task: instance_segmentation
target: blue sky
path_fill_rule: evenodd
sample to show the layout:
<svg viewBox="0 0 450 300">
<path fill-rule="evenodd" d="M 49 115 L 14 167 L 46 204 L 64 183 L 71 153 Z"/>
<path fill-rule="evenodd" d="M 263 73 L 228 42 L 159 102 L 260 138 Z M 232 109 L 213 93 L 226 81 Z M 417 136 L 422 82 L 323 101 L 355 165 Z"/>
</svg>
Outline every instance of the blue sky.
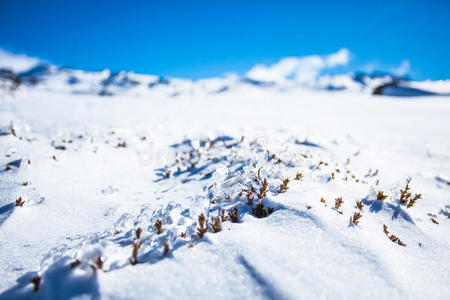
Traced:
<svg viewBox="0 0 450 300">
<path fill-rule="evenodd" d="M 342 48 L 348 48 L 353 55 L 348 70 L 393 69 L 406 60 L 411 64 L 410 74 L 415 79 L 450 79 L 450 1 L 429 0 L 425 1 L 403 0 L 375 1 L 231 1 L 86 1 L 18 1 L 0 0 L 0 47 L 9 51 L 43 58 L 55 64 L 88 70 L 100 70 L 106 68 L 189 78 L 200 78 L 220 75 L 229 71 L 244 72 L 257 63 L 271 64 L 283 57 L 333 53 Z"/>
</svg>

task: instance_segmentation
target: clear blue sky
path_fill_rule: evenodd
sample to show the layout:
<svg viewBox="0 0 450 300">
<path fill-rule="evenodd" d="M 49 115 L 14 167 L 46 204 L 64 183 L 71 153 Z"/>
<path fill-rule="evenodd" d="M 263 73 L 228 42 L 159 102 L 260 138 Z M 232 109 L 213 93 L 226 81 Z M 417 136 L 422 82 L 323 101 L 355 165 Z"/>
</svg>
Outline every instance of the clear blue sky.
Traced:
<svg viewBox="0 0 450 300">
<path fill-rule="evenodd" d="M 56 64 L 89 70 L 98 70 L 106 68 L 181 77 L 196 78 L 220 75 L 228 71 L 244 72 L 257 63 L 272 63 L 282 57 L 332 53 L 345 46 L 354 54 L 350 69 L 361 69 L 367 64 L 375 64 L 378 68 L 385 69 L 397 66 L 404 60 L 411 62 L 411 75 L 416 79 L 450 79 L 450 0 L 440 0 L 332 1 L 309 0 L 305 1 L 213 1 L 113 1 L 82 1 L 18 1 L 0 0 L 0 47 L 11 51 L 40 57 Z"/>
</svg>

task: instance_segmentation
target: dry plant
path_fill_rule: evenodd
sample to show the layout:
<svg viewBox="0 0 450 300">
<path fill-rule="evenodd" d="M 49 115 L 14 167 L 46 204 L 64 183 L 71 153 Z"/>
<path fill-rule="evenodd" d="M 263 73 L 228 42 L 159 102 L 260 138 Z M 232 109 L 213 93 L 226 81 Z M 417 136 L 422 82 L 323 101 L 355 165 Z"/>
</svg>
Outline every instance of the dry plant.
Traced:
<svg viewBox="0 0 450 300">
<path fill-rule="evenodd" d="M 359 221 L 359 219 L 363 216 L 358 212 L 354 212 L 353 216 L 350 219 L 350 223 L 351 221 L 354 225 L 358 225 Z"/>
<path fill-rule="evenodd" d="M 181 232 L 180 237 L 182 238 L 186 238 L 187 234 L 186 236 L 186 232 Z"/>
<path fill-rule="evenodd" d="M 363 201 L 356 201 L 356 205 L 359 210 L 362 211 L 362 210 L 364 206 L 362 202 Z"/>
<path fill-rule="evenodd" d="M 164 242 L 163 245 L 164 248 L 163 255 L 167 255 L 169 253 L 170 249 L 169 244 L 166 242 Z"/>
<path fill-rule="evenodd" d="M 14 206 L 18 206 L 22 207 L 25 203 L 25 200 L 22 199 L 22 197 L 18 197 L 20 198 L 17 198 L 15 204 L 14 202 Z"/>
<path fill-rule="evenodd" d="M 30 281 L 33 285 L 33 291 L 36 292 L 39 290 L 41 281 L 41 277 L 38 275 L 34 276 L 34 277 L 30 279 Z"/>
<path fill-rule="evenodd" d="M 159 220 L 156 220 L 154 225 L 157 230 L 157 233 L 158 235 L 162 233 L 163 232 L 162 225 L 163 224 L 161 220 L 157 219 Z"/>
<path fill-rule="evenodd" d="M 268 183 L 267 178 L 264 178 L 264 180 L 261 187 L 260 186 L 259 193 L 257 193 L 258 198 L 261 199 L 265 197 L 266 197 L 267 190 L 268 186 Z"/>
<path fill-rule="evenodd" d="M 303 176 L 302 173 L 298 172 L 297 171 L 295 178 L 295 180 L 301 180 Z"/>
<path fill-rule="evenodd" d="M 383 191 L 379 191 L 377 194 L 377 200 L 382 201 L 384 201 L 387 197 L 387 195 L 384 195 Z"/>
<path fill-rule="evenodd" d="M 247 192 L 246 198 L 247 200 L 247 205 L 252 206 L 250 205 L 254 205 L 253 204 L 254 197 L 252 192 L 248 191 Z"/>
<path fill-rule="evenodd" d="M 10 130 L 12 135 L 15 137 L 17 137 L 16 132 L 12 124 L 11 125 L 11 130 Z"/>
<path fill-rule="evenodd" d="M 410 188 L 409 183 L 410 185 L 411 179 L 412 178 L 408 178 L 405 188 L 400 190 L 400 200 L 399 198 L 400 203 L 408 205 L 407 206 L 407 208 L 409 208 L 413 206 L 418 199 L 421 199 L 421 194 L 415 194 L 412 198 L 412 193 L 409 192 Z"/>
<path fill-rule="evenodd" d="M 260 167 L 257 172 L 257 179 L 261 179 L 261 169 L 263 168 Z"/>
<path fill-rule="evenodd" d="M 103 260 L 101 256 L 96 257 L 98 258 L 92 258 L 92 262 L 93 262 L 95 267 L 98 269 L 102 270 L 103 268 L 104 261 Z"/>
<path fill-rule="evenodd" d="M 233 223 L 238 223 L 238 208 L 239 207 L 235 206 L 228 212 L 228 217 L 229 215 L 230 219 Z"/>
<path fill-rule="evenodd" d="M 16 206 L 22 207 L 23 206 L 25 202 L 22 198 L 21 195 L 17 200 L 16 198 L 15 205 Z"/>
<path fill-rule="evenodd" d="M 72 269 L 80 265 L 81 263 L 82 262 L 78 259 L 76 259 L 76 260 L 70 263 L 70 268 Z"/>
<path fill-rule="evenodd" d="M 407 208 L 408 208 L 412 207 L 418 199 L 421 199 L 421 194 L 415 194 L 411 199 L 410 197 L 409 203 L 408 201 Z"/>
<path fill-rule="evenodd" d="M 387 236 L 389 233 L 387 230 L 387 226 L 383 224 L 383 231 Z"/>
<path fill-rule="evenodd" d="M 281 184 L 279 189 L 278 192 L 279 193 L 283 193 L 285 192 L 289 189 L 288 184 L 291 181 L 287 178 L 285 179 L 284 179 L 282 184 Z"/>
<path fill-rule="evenodd" d="M 226 222 L 227 221 L 226 212 L 224 208 L 223 210 L 222 208 L 220 217 L 222 221 L 222 222 Z"/>
<path fill-rule="evenodd" d="M 136 238 L 139 239 L 140 239 L 142 232 L 143 231 L 141 227 L 138 227 L 136 230 Z"/>
<path fill-rule="evenodd" d="M 131 265 L 135 265 L 139 262 L 138 260 L 138 256 L 139 250 L 142 244 L 142 242 L 140 242 L 134 241 L 132 244 L 133 247 L 132 256 L 129 260 Z"/>
<path fill-rule="evenodd" d="M 342 199 L 342 197 L 339 197 L 335 199 L 335 208 L 338 209 L 339 209 L 344 202 Z"/>
<path fill-rule="evenodd" d="M 315 170 L 318 170 L 322 164 L 324 164 L 323 160 L 322 162 L 321 160 L 315 168 Z M 327 165 L 326 163 L 325 165 Z"/>
<path fill-rule="evenodd" d="M 405 246 L 407 245 L 403 243 L 397 236 L 393 235 L 390 235 L 389 237 L 389 231 L 387 230 L 387 226 L 383 224 L 383 231 L 388 238 L 393 242 L 396 243 L 401 246 Z"/>
<path fill-rule="evenodd" d="M 204 234 L 207 232 L 208 228 L 208 226 L 206 226 L 206 218 L 204 214 L 203 213 L 198 217 L 199 227 L 198 229 L 197 227 L 197 233 L 200 238 L 203 238 Z"/>
<path fill-rule="evenodd" d="M 438 225 L 439 223 L 436 219 L 432 218 L 431 219 L 431 220 L 433 223 Z"/>
<path fill-rule="evenodd" d="M 221 218 L 219 217 L 215 218 L 212 218 L 211 221 L 211 225 L 214 233 L 216 233 L 221 231 L 221 226 L 220 222 Z"/>
<path fill-rule="evenodd" d="M 274 211 L 274 209 L 272 208 L 268 208 L 266 209 L 262 201 L 262 200 L 257 203 L 256 207 L 252 209 L 252 214 L 259 218 L 263 218 L 266 217 Z"/>
</svg>

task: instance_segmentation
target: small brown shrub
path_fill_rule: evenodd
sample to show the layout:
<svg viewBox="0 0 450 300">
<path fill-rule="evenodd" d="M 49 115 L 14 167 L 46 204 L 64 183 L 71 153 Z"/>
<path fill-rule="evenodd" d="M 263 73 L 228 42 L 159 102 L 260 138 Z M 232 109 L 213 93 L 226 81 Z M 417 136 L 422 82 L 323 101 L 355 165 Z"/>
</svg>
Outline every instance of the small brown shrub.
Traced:
<svg viewBox="0 0 450 300">
<path fill-rule="evenodd" d="M 227 218 L 225 212 L 226 212 L 225 209 L 222 209 L 221 212 L 221 217 L 220 215 L 222 222 L 226 222 L 227 220 Z"/>
<path fill-rule="evenodd" d="M 414 197 L 410 198 L 409 203 L 408 201 L 407 208 L 408 208 L 412 207 L 418 199 L 421 199 L 421 194 L 415 194 Z"/>
<path fill-rule="evenodd" d="M 282 184 L 281 184 L 279 189 L 278 192 L 279 193 L 283 193 L 285 192 L 289 189 L 288 184 L 291 181 L 287 178 L 285 179 L 284 179 Z"/>
<path fill-rule="evenodd" d="M 250 205 L 254 205 L 253 204 L 254 197 L 252 192 L 248 191 L 246 197 L 247 201 L 247 205 L 252 206 Z"/>
<path fill-rule="evenodd" d="M 405 204 L 407 203 L 409 198 L 412 195 L 409 192 L 410 189 L 409 184 L 411 180 L 411 178 L 408 178 L 405 188 L 400 190 L 400 200 L 399 198 L 400 203 Z"/>
<path fill-rule="evenodd" d="M 257 193 L 258 198 L 261 199 L 265 197 L 266 197 L 267 190 L 268 186 L 268 183 L 267 178 L 265 178 L 262 184 L 262 185 L 259 190 L 259 193 Z"/>
<path fill-rule="evenodd" d="M 166 242 L 164 242 L 163 245 L 164 248 L 163 255 L 167 255 L 169 253 L 170 249 L 169 244 Z"/>
<path fill-rule="evenodd" d="M 76 260 L 70 263 L 70 265 L 71 269 L 72 269 L 80 265 L 81 263 L 82 262 L 78 259 L 76 259 Z"/>
<path fill-rule="evenodd" d="M 41 277 L 38 275 L 34 276 L 34 277 L 30 279 L 30 281 L 33 285 L 33 291 L 36 292 L 39 290 L 41 281 Z"/>
<path fill-rule="evenodd" d="M 220 222 L 221 218 L 219 217 L 217 218 L 212 218 L 211 221 L 213 232 L 216 233 L 221 231 L 221 226 Z"/>
<path fill-rule="evenodd" d="M 198 217 L 199 227 L 198 229 L 197 227 L 197 233 L 200 238 L 203 238 L 204 234 L 207 232 L 208 228 L 206 225 L 206 218 L 204 214 L 203 213 Z"/>
<path fill-rule="evenodd" d="M 262 200 L 258 202 L 255 208 L 253 208 L 252 213 L 258 218 L 262 218 L 266 217 L 274 211 L 274 209 L 272 208 L 268 208 L 266 209 L 262 201 Z"/>
<path fill-rule="evenodd" d="M 228 216 L 229 216 L 231 221 L 234 223 L 238 223 L 238 208 L 239 207 L 235 206 L 228 212 Z"/>
<path fill-rule="evenodd" d="M 335 208 L 338 209 L 339 209 L 344 202 L 342 199 L 342 197 L 339 197 L 335 199 Z"/>
<path fill-rule="evenodd" d="M 141 227 L 138 227 L 136 230 L 136 238 L 139 239 L 140 239 L 142 232 L 143 231 Z"/>
<path fill-rule="evenodd" d="M 400 190 L 400 197 L 399 202 L 403 204 L 406 204 L 408 209 L 409 208 L 412 207 L 418 199 L 421 199 L 421 194 L 415 194 L 412 198 L 412 193 L 409 192 L 410 188 L 409 183 L 410 185 L 411 179 L 412 178 L 408 178 L 406 184 L 405 188 Z"/>
<path fill-rule="evenodd" d="M 162 225 L 163 224 L 161 220 L 157 219 L 159 220 L 156 220 L 154 225 L 157 230 L 157 233 L 158 235 L 162 233 L 163 232 Z"/>
<path fill-rule="evenodd" d="M 353 217 L 350 218 L 350 220 L 354 225 L 358 225 L 359 221 L 359 219 L 363 216 L 358 212 L 354 212 Z"/>
<path fill-rule="evenodd" d="M 132 256 L 130 259 L 130 263 L 131 265 L 135 265 L 139 262 L 138 260 L 138 256 L 139 250 L 142 244 L 142 242 L 138 242 L 136 241 L 132 243 L 133 247 Z"/>
<path fill-rule="evenodd" d="M 25 202 L 22 198 L 21 195 L 17 200 L 16 198 L 15 205 L 16 206 L 21 207 L 23 206 Z"/>
<path fill-rule="evenodd" d="M 388 238 L 393 242 L 396 243 L 401 246 L 405 246 L 407 245 L 403 243 L 397 236 L 393 235 L 390 235 L 389 237 L 389 231 L 387 230 L 387 226 L 383 224 L 383 231 Z"/>
<path fill-rule="evenodd" d="M 359 210 L 362 211 L 362 210 L 364 206 L 362 202 L 363 201 L 356 201 L 356 205 Z"/>
<path fill-rule="evenodd" d="M 383 191 L 379 191 L 377 194 L 377 200 L 382 201 L 384 201 L 387 197 L 387 195 L 384 195 Z"/>
</svg>

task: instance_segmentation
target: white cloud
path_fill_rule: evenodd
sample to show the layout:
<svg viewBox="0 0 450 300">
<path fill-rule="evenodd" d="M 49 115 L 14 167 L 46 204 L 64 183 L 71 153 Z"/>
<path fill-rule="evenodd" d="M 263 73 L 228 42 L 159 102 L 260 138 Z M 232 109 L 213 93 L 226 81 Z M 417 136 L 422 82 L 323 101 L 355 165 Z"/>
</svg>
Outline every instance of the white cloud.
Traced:
<svg viewBox="0 0 450 300">
<path fill-rule="evenodd" d="M 294 79 L 300 82 L 306 82 L 315 79 L 322 69 L 335 67 L 341 65 L 347 65 L 350 59 L 350 53 L 348 49 L 341 49 L 337 52 L 329 55 L 322 56 L 316 55 L 301 57 L 292 57 L 284 58 L 269 66 L 261 65 L 257 65 L 247 72 L 246 76 L 254 80 L 267 81 L 282 81 L 288 79 Z"/>
<path fill-rule="evenodd" d="M 346 65 L 349 63 L 350 57 L 350 52 L 348 49 L 344 48 L 342 50 L 341 48 L 338 52 L 328 55 L 326 59 L 327 59 L 327 63 L 328 67 L 332 67 L 340 65 Z"/>
<path fill-rule="evenodd" d="M 410 70 L 410 64 L 408 60 L 403 60 L 400 66 L 391 70 L 391 72 L 395 75 L 399 76 L 403 76 L 408 74 Z"/>
<path fill-rule="evenodd" d="M 5 68 L 10 69 L 16 72 L 22 72 L 27 70 L 36 65 L 40 62 L 40 59 L 22 54 L 14 54 L 0 48 L 0 68 Z"/>
</svg>

